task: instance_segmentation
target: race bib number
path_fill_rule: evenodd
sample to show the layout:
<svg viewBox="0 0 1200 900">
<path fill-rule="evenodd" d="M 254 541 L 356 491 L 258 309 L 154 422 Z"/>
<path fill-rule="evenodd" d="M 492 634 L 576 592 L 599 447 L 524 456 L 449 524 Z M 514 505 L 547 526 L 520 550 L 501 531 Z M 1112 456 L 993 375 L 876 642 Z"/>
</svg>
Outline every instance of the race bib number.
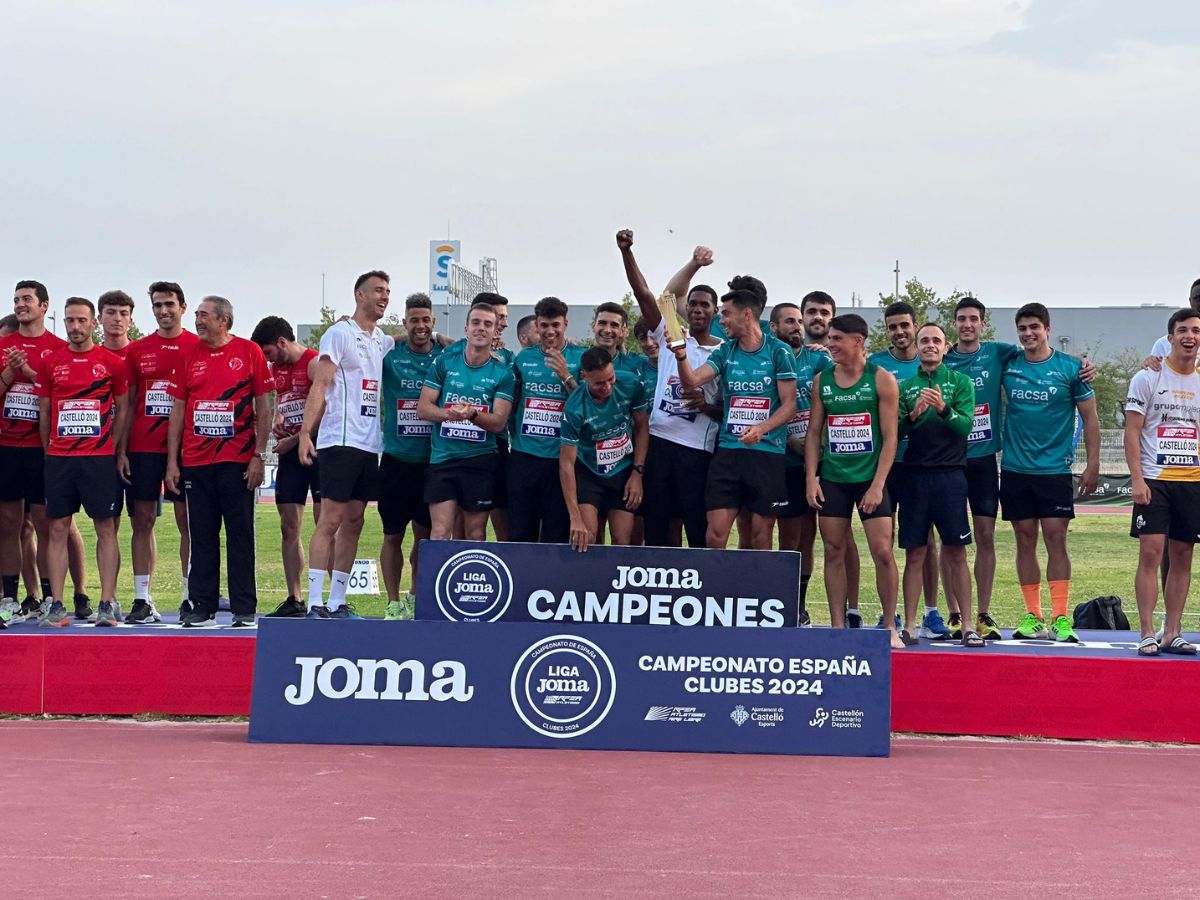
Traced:
<svg viewBox="0 0 1200 900">
<path fill-rule="evenodd" d="M 1161 466 L 1184 466 L 1193 467 L 1200 466 L 1200 444 L 1197 427 L 1191 425 L 1163 424 L 1156 428 L 1156 463 Z"/>
<path fill-rule="evenodd" d="M 564 401 L 532 397 L 524 397 L 522 403 L 521 434 L 525 436 L 559 438 Z"/>
<path fill-rule="evenodd" d="M 731 434 L 740 435 L 746 432 L 751 426 L 764 423 L 768 420 L 770 413 L 770 399 L 765 397 L 752 397 L 735 395 L 730 398 L 726 423 L 726 431 Z"/>
<path fill-rule="evenodd" d="M 449 421 L 441 423 L 439 430 L 440 436 L 447 439 L 481 443 L 487 440 L 487 432 L 483 428 L 467 420 Z M 475 405 L 475 408 L 481 412 L 488 412 L 487 408 Z M 454 404 L 446 404 L 445 409 Z"/>
<path fill-rule="evenodd" d="M 360 402 L 360 416 L 367 418 L 377 418 L 378 414 L 380 393 L 378 380 L 363 379 L 361 383 Z"/>
<path fill-rule="evenodd" d="M 24 382 L 12 384 L 5 396 L 3 410 L 3 418 L 7 420 L 33 422 L 40 421 L 40 404 L 33 384 Z"/>
<path fill-rule="evenodd" d="M 873 438 L 871 424 L 871 413 L 853 414 L 831 415 L 827 418 L 828 426 L 828 443 L 830 453 L 836 455 L 865 454 L 874 452 Z"/>
<path fill-rule="evenodd" d="M 231 438 L 234 434 L 235 415 L 233 401 L 197 401 L 193 413 L 193 432 L 196 437 L 209 438 Z"/>
<path fill-rule="evenodd" d="M 681 381 L 677 375 L 671 375 L 664 387 L 662 397 L 659 403 L 659 409 L 668 416 L 681 417 L 694 422 L 698 415 L 697 411 L 686 408 L 683 403 Z"/>
<path fill-rule="evenodd" d="M 100 400 L 65 400 L 59 405 L 56 431 L 59 438 L 82 437 L 98 437 L 101 433 L 101 413 Z"/>
<path fill-rule="evenodd" d="M 631 454 L 633 449 L 630 435 L 625 433 L 617 437 L 598 441 L 595 447 L 597 467 L 600 474 L 607 475 L 617 467 L 625 457 Z"/>
<path fill-rule="evenodd" d="M 302 424 L 306 397 L 293 393 L 287 393 L 281 398 L 277 405 L 277 413 L 282 417 L 285 428 L 292 430 L 298 430 Z"/>
<path fill-rule="evenodd" d="M 173 399 L 168 390 L 171 382 L 164 380 L 156 380 L 150 382 L 146 388 L 144 400 L 144 416 L 154 418 L 168 418 L 172 409 Z"/>
<path fill-rule="evenodd" d="M 971 431 L 968 436 L 968 444 L 989 441 L 993 437 L 992 420 L 990 413 L 990 404 L 984 403 L 975 406 Z"/>
<path fill-rule="evenodd" d="M 430 437 L 432 432 L 431 424 L 418 418 L 417 411 L 418 399 L 398 399 L 396 413 L 396 436 L 400 438 L 413 437 Z"/>
<path fill-rule="evenodd" d="M 789 422 L 787 432 L 789 438 L 805 439 L 807 434 L 811 415 L 811 409 L 798 410 L 793 419 Z"/>
</svg>

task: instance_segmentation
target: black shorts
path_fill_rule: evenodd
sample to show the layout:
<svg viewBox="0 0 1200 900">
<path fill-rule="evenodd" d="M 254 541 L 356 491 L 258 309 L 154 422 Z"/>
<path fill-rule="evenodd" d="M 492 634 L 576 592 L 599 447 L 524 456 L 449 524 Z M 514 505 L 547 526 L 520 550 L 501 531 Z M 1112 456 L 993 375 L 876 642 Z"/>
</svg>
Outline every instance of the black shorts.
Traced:
<svg viewBox="0 0 1200 900">
<path fill-rule="evenodd" d="M 902 507 L 908 498 L 912 474 L 903 462 L 894 462 L 887 479 L 887 491 L 894 510 Z"/>
<path fill-rule="evenodd" d="M 788 505 L 788 495 L 785 458 L 783 454 L 751 449 L 718 448 L 709 466 L 705 490 L 705 502 L 707 510 L 728 509 L 748 509 L 759 515 L 777 517 Z"/>
<path fill-rule="evenodd" d="M 981 457 L 968 458 L 966 470 L 968 503 L 973 516 L 996 518 L 999 506 L 999 480 L 996 454 Z"/>
<path fill-rule="evenodd" d="M 795 518 L 816 512 L 808 504 L 806 498 L 806 468 L 802 465 L 791 465 L 785 467 L 785 477 L 787 488 L 787 505 L 779 513 L 779 518 Z"/>
<path fill-rule="evenodd" d="M 1002 471 L 999 494 L 1003 521 L 1012 521 L 1049 518 L 1074 518 L 1074 486 L 1071 474 L 1036 475 Z"/>
<path fill-rule="evenodd" d="M 610 511 L 625 511 L 624 492 L 632 468 L 628 468 L 612 476 L 602 477 L 594 473 L 584 465 L 577 462 L 575 466 L 576 494 L 577 504 L 595 506 L 602 521 Z"/>
<path fill-rule="evenodd" d="M 857 507 L 860 520 L 864 521 L 875 518 L 891 517 L 894 511 L 894 506 L 885 484 L 881 503 L 872 513 L 864 513 L 858 505 L 871 485 L 870 481 L 847 483 L 834 482 L 822 477 L 819 482 L 824 499 L 822 507 L 817 513 L 822 517 L 851 519 Z"/>
<path fill-rule="evenodd" d="M 349 502 L 354 501 L 366 503 L 377 499 L 379 491 L 379 464 L 377 455 L 358 448 L 343 446 L 320 448 L 317 455 L 321 463 L 319 475 L 320 495 L 325 499 L 336 502 Z"/>
<path fill-rule="evenodd" d="M 908 480 L 906 502 L 898 507 L 899 533 L 899 546 L 903 549 L 910 549 L 927 545 L 930 527 L 935 527 L 944 546 L 965 546 L 971 543 L 971 530 L 967 512 L 967 483 L 965 470 L 960 468 L 936 470 L 930 470 L 919 467 L 907 467 L 906 476 Z"/>
<path fill-rule="evenodd" d="M 89 518 L 96 520 L 119 516 L 117 481 L 114 477 L 115 461 L 114 456 L 56 456 L 46 455 L 44 469 L 47 488 L 46 518 L 61 518 L 75 514 L 82 507 Z"/>
<path fill-rule="evenodd" d="M 164 481 L 167 459 L 167 453 L 148 453 L 141 452 L 128 454 L 132 483 L 127 492 L 127 497 L 136 502 L 155 502 L 164 497 L 173 502 L 183 502 L 185 498 L 182 492 L 172 492 L 165 489 Z"/>
<path fill-rule="evenodd" d="M 509 446 L 507 434 L 497 435 L 497 450 L 498 462 L 496 470 L 494 486 L 494 504 L 493 509 L 507 509 L 508 503 L 507 491 Z"/>
<path fill-rule="evenodd" d="M 1157 480 L 1147 480 L 1151 493 L 1151 501 L 1147 504 L 1135 504 L 1132 511 L 1130 536 L 1137 538 L 1144 535 L 1165 535 L 1171 540 L 1192 544 L 1200 543 L 1200 483 Z"/>
<path fill-rule="evenodd" d="M 117 516 L 127 511 L 128 517 L 132 520 L 135 514 L 135 501 L 133 484 L 126 484 L 118 473 L 116 477 L 117 503 Z M 156 517 L 162 515 L 163 499 L 161 494 L 153 501 L 146 502 L 156 502 Z"/>
<path fill-rule="evenodd" d="M 380 466 L 380 493 L 378 507 L 384 534 L 391 535 L 403 533 L 409 523 L 430 528 L 429 508 L 424 499 L 426 475 L 429 464 L 425 462 L 407 462 L 384 453 Z"/>
<path fill-rule="evenodd" d="M 294 504 L 305 505 L 310 491 L 315 503 L 320 503 L 322 497 L 320 483 L 321 459 L 325 457 L 326 451 L 321 451 L 317 460 L 310 466 L 303 465 L 299 460 L 298 447 L 278 456 L 275 477 L 275 504 Z"/>
<path fill-rule="evenodd" d="M 449 460 L 428 466 L 425 478 L 424 499 L 427 505 L 454 500 L 464 512 L 487 512 L 495 507 L 495 482 L 498 456 L 494 453 L 465 458 Z M 547 490 L 560 490 L 556 483 L 547 486 Z"/>
<path fill-rule="evenodd" d="M 44 485 L 44 450 L 40 447 L 0 447 L 0 502 L 11 502 L 23 500 L 27 506 L 44 504 L 46 500 Z"/>
</svg>

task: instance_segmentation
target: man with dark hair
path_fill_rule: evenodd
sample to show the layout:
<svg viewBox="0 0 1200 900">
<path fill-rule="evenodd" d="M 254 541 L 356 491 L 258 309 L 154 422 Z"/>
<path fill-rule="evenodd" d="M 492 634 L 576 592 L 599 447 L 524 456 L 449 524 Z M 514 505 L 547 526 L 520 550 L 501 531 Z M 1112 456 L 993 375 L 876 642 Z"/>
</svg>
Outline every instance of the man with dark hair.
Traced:
<svg viewBox="0 0 1200 900">
<path fill-rule="evenodd" d="M 1196 655 L 1197 647 L 1182 637 L 1182 618 L 1190 586 L 1193 551 L 1200 532 L 1200 376 L 1195 367 L 1200 346 L 1200 312 L 1192 308 L 1175 311 L 1168 321 L 1168 339 L 1171 350 L 1158 370 L 1143 368 L 1131 378 L 1125 408 L 1125 454 L 1131 475 L 1134 506 L 1130 533 L 1140 544 L 1135 586 L 1141 635 L 1137 654 L 1142 657 L 1163 654 Z M 1158 571 L 1165 551 L 1172 559 L 1164 580 L 1165 620 L 1160 638 L 1155 636 L 1154 613 L 1158 597 Z"/>
<path fill-rule="evenodd" d="M 165 489 L 169 424 L 173 401 L 171 386 L 177 382 L 184 357 L 200 342 L 198 336 L 182 327 L 186 306 L 180 286 L 172 282 L 154 282 L 148 289 L 157 330 L 132 344 L 127 350 L 126 359 L 130 398 L 129 424 L 118 452 L 117 467 L 133 499 L 133 531 L 131 543 L 134 592 L 134 602 L 125 622 L 132 624 L 161 621 L 151 593 L 151 580 L 156 564 L 157 549 L 153 534 L 163 497 L 171 503 L 180 540 L 179 554 L 182 573 L 182 591 L 179 608 L 180 623 L 192 613 L 189 588 L 190 536 L 185 496 L 178 490 Z"/>
<path fill-rule="evenodd" d="M 262 349 L 252 341 L 231 335 L 234 317 L 230 300 L 212 295 L 201 301 L 194 315 L 198 340 L 184 356 L 168 389 L 171 396 L 165 487 L 175 493 L 182 485 L 186 493 L 191 542 L 188 580 L 192 612 L 183 619 L 184 628 L 215 626 L 219 602 L 221 527 L 225 529 L 228 592 L 234 627 L 253 627 L 257 607 L 254 530 L 255 490 L 262 484 L 266 451 L 271 425 L 270 392 L 275 388 Z"/>
<path fill-rule="evenodd" d="M 38 573 L 36 561 L 36 546 L 35 531 L 27 509 L 22 522 L 20 542 L 21 564 L 21 576 L 24 582 L 26 593 L 26 600 L 31 604 L 35 602 L 38 589 Z M 16 589 L 14 588 L 12 597 L 0 597 L 0 629 L 7 627 L 7 622 L 21 614 L 22 604 L 16 601 Z M 20 324 L 13 313 L 0 318 L 0 338 L 6 337 L 18 331 Z M 25 621 L 22 615 L 19 621 Z"/>
<path fill-rule="evenodd" d="M 644 386 L 647 397 L 647 403 L 653 397 L 657 381 L 657 373 L 660 348 L 658 343 L 654 338 L 645 318 L 639 317 L 633 328 L 633 333 L 643 354 L 640 360 L 639 374 Z"/>
<path fill-rule="evenodd" d="M 678 362 L 680 378 L 685 388 L 694 389 L 717 379 L 724 398 L 724 412 L 717 452 L 710 466 L 705 491 L 708 522 L 706 537 L 709 548 L 724 549 L 739 509 L 752 510 L 752 540 L 754 549 L 771 549 L 774 523 L 780 509 L 788 504 L 784 457 L 788 425 L 796 411 L 795 374 L 792 351 L 775 337 L 762 331 L 758 319 L 762 309 L 758 297 L 748 289 L 735 289 L 722 297 L 721 321 L 730 340 L 716 349 L 698 371 L 692 371 L 685 347 L 672 348 Z"/>
<path fill-rule="evenodd" d="M 436 322 L 430 298 L 422 293 L 409 295 L 405 302 L 404 338 L 383 359 L 383 454 L 380 467 L 381 490 L 378 507 L 384 534 L 380 565 L 388 600 L 384 619 L 393 621 L 403 618 L 400 584 L 404 566 L 403 541 L 408 525 L 412 525 L 413 539 L 410 557 L 412 585 L 416 585 L 419 544 L 430 536 L 431 523 L 428 503 L 424 501 L 424 489 L 431 451 L 432 423 L 420 418 L 417 409 L 423 386 L 432 364 L 443 351 L 442 344 L 432 339 Z M 414 597 L 411 591 L 404 598 L 411 607 Z"/>
<path fill-rule="evenodd" d="M 852 541 L 851 520 L 855 507 L 858 511 L 875 565 L 877 590 L 883 610 L 883 624 L 891 633 L 891 645 L 895 650 L 907 646 L 896 632 L 895 618 L 899 580 L 892 547 L 893 507 L 886 486 L 896 447 L 898 422 L 898 387 L 892 374 L 866 359 L 865 345 L 869 329 L 860 315 L 843 313 L 830 321 L 828 345 L 835 367 L 814 375 L 809 434 L 805 441 L 805 462 L 808 504 L 817 509 L 824 550 L 824 579 L 833 628 L 843 628 L 850 616 L 862 617 L 858 610 L 843 608 L 847 594 L 844 561 L 847 545 Z"/>
<path fill-rule="evenodd" d="M 1172 349 L 1169 334 L 1158 339 L 1151 350 L 1151 358 L 1163 359 L 1170 355 Z M 1200 277 L 1191 284 L 1189 295 L 1189 306 L 1193 311 L 1200 312 Z M 1145 362 L 1149 363 L 1149 359 Z"/>
<path fill-rule="evenodd" d="M 905 622 L 902 638 L 907 640 L 917 632 L 917 602 L 925 576 L 923 562 L 929 550 L 931 531 L 935 526 L 942 543 L 948 582 L 953 583 L 961 614 L 969 621 L 961 639 L 964 647 L 984 647 L 984 639 L 969 627 L 971 589 L 966 554 L 971 535 L 967 514 L 966 450 L 974 412 L 974 390 L 970 378 L 941 364 L 948 344 L 939 324 L 928 322 L 918 328 L 915 338 L 920 364 L 917 374 L 899 383 L 900 434 L 910 436 L 905 477 L 910 479 L 905 502 L 899 509 L 899 544 L 906 554 L 903 581 Z M 944 639 L 949 632 L 930 633 L 928 611 L 920 630 L 920 637 Z"/>
<path fill-rule="evenodd" d="M 68 538 L 72 516 L 82 507 L 94 524 L 101 593 L 96 626 L 116 626 L 122 619 L 115 595 L 121 559 L 117 540 L 118 496 L 115 461 L 117 438 L 123 434 L 128 413 L 126 372 L 123 360 L 93 343 L 92 334 L 97 325 L 94 305 L 88 299 L 73 297 L 65 302 L 63 320 L 70 344 L 41 358 L 36 365 L 40 436 L 45 452 L 45 514 L 47 521 L 46 569 L 53 599 L 40 624 L 47 626 L 70 626 L 70 617 L 62 600 L 68 565 Z"/>
<path fill-rule="evenodd" d="M 720 413 L 715 382 L 704 389 L 684 390 L 674 353 L 660 351 L 653 393 L 646 392 L 651 401 L 649 424 L 650 439 L 644 483 L 646 496 L 641 506 L 647 546 L 673 545 L 672 521 L 681 520 L 690 547 L 706 546 L 707 518 L 703 490 L 718 432 Z M 701 268 L 712 263 L 712 250 L 698 245 L 688 262 L 672 278 L 664 291 L 681 301 L 687 330 L 683 340 L 691 366 L 698 369 L 721 343 L 710 331 L 716 307 L 715 291 L 704 284 L 689 289 L 690 281 Z M 669 341 L 666 322 L 632 253 L 633 231 L 624 229 L 615 235 L 628 281 L 652 340 L 661 348 Z"/>
<path fill-rule="evenodd" d="M 303 618 L 307 609 L 300 599 L 304 569 L 304 550 L 301 540 L 304 508 L 311 492 L 314 506 L 314 520 L 319 522 L 321 505 L 319 460 L 306 467 L 299 460 L 299 433 L 318 355 L 317 351 L 298 344 L 291 324 L 279 316 L 267 316 L 256 325 L 250 340 L 262 349 L 274 382 L 275 408 L 272 432 L 276 439 L 274 450 L 277 458 L 274 497 L 281 527 L 281 549 L 287 597 L 268 617 Z"/>
<path fill-rule="evenodd" d="M 465 328 L 467 343 L 462 353 L 443 352 L 429 365 L 417 405 L 417 417 L 432 424 L 430 464 L 425 473 L 424 501 L 429 504 L 430 540 L 452 539 L 457 518 L 461 512 L 466 539 L 485 541 L 488 515 L 494 503 L 497 461 L 496 436 L 506 429 L 515 391 L 514 372 L 492 353 L 497 317 L 494 307 L 479 303 L 468 312 Z"/>
<path fill-rule="evenodd" d="M 634 513 L 643 498 L 643 476 L 649 436 L 644 385 L 631 371 L 615 371 L 610 353 L 603 347 L 592 347 L 581 357 L 581 375 L 587 386 L 573 393 L 564 408 L 559 470 L 562 492 L 570 516 L 570 545 L 581 552 L 598 541 L 602 524 L 607 523 L 613 545 L 631 545 L 635 520 Z"/>
<path fill-rule="evenodd" d="M 1080 361 L 1049 347 L 1050 315 L 1041 303 L 1027 303 L 1017 311 L 1015 322 L 1023 353 L 1008 363 L 1001 378 L 1006 404 L 999 501 L 1004 519 L 1013 523 L 1016 540 L 1016 568 L 1027 612 L 1012 636 L 1017 639 L 1044 639 L 1052 632 L 1055 641 L 1078 642 L 1069 613 L 1071 564 L 1067 548 L 1068 523 L 1074 516 L 1072 469 L 1076 410 L 1082 419 L 1087 462 L 1079 483 L 1079 493 L 1084 496 L 1094 490 L 1098 477 L 1100 432 L 1094 392 L 1082 379 Z M 1039 528 L 1047 551 L 1047 574 L 1053 615 L 1048 632 L 1042 612 L 1041 573 L 1036 552 Z"/>
<path fill-rule="evenodd" d="M 597 305 L 592 323 L 593 346 L 601 347 L 609 352 L 614 368 L 619 371 L 628 371 L 635 374 L 640 374 L 641 362 L 639 357 L 626 351 L 625 343 L 629 333 L 627 312 L 621 304 L 609 301 Z"/>
<path fill-rule="evenodd" d="M 135 305 L 133 299 L 126 292 L 119 290 L 111 290 L 100 295 L 97 301 L 98 320 L 102 333 L 102 347 L 124 360 L 131 344 L 128 333 L 133 322 L 132 316 Z"/>
<path fill-rule="evenodd" d="M 569 517 L 560 491 L 546 490 L 546 485 L 557 483 L 561 419 L 566 400 L 578 386 L 579 364 L 584 348 L 566 343 L 568 306 L 557 297 L 546 297 L 538 301 L 534 309 L 540 341 L 539 346 L 523 350 L 516 356 L 513 366 L 516 381 L 515 416 L 508 468 L 508 502 L 510 539 L 514 541 L 556 543 L 566 543 L 569 536 Z"/>
<path fill-rule="evenodd" d="M 523 349 L 536 346 L 538 342 L 538 338 L 536 324 L 536 316 L 532 315 L 523 316 L 519 321 L 517 327 L 517 334 L 519 347 Z"/>
<path fill-rule="evenodd" d="M 390 299 L 390 281 L 386 273 L 374 270 L 359 277 L 355 283 L 355 313 L 331 326 L 321 338 L 299 434 L 299 462 L 309 466 L 320 457 L 319 483 L 323 506 L 309 545 L 307 617 L 315 619 L 361 619 L 345 600 L 368 502 L 379 498 L 378 462 L 382 444 L 379 409 L 383 359 L 396 343 L 376 325 L 385 315 Z M 328 605 L 323 602 L 326 571 L 332 571 Z"/>
</svg>

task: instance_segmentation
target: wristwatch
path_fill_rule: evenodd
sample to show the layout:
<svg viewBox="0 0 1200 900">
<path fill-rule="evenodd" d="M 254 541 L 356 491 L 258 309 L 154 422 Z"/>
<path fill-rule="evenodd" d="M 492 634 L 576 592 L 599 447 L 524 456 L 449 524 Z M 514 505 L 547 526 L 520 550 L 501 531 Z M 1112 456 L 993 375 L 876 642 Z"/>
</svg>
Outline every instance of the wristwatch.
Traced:
<svg viewBox="0 0 1200 900">
<path fill-rule="evenodd" d="M 631 466 L 632 470 L 640 474 L 644 474 L 645 464 L 635 464 Z"/>
<path fill-rule="evenodd" d="M 259 460 L 265 463 L 267 459 L 270 454 L 265 451 L 256 454 Z"/>
<path fill-rule="evenodd" d="M 468 417 L 468 421 L 474 422 L 479 412 L 478 408 L 473 407 L 471 412 Z"/>
</svg>

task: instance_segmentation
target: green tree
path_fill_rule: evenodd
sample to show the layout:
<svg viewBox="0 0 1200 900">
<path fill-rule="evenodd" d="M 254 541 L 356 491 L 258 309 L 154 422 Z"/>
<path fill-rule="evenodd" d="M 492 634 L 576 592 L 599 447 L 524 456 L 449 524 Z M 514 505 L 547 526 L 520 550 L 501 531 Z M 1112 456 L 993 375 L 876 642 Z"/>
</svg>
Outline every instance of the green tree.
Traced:
<svg viewBox="0 0 1200 900">
<path fill-rule="evenodd" d="M 137 324 L 131 321 L 127 333 L 128 338 L 131 342 L 141 339 L 144 335 L 136 325 Z M 102 328 L 98 326 L 92 332 L 93 342 L 97 345 L 101 345 L 104 339 Z"/>
<path fill-rule="evenodd" d="M 634 327 L 641 317 L 640 307 L 635 302 L 631 292 L 627 292 L 620 302 L 627 315 L 629 331 L 624 346 L 626 352 L 638 354 L 642 352 L 638 341 L 634 334 Z"/>
<path fill-rule="evenodd" d="M 397 339 L 406 334 L 402 318 L 396 313 L 390 313 L 377 323 L 377 327 L 384 333 Z"/>
<path fill-rule="evenodd" d="M 886 295 L 880 294 L 879 305 L 882 310 L 897 300 L 909 303 L 913 307 L 917 326 L 929 321 L 934 321 L 941 325 L 951 343 L 957 339 L 954 327 L 954 309 L 959 300 L 971 293 L 957 289 L 945 297 L 941 297 L 932 289 L 925 286 L 918 278 L 912 278 L 905 282 L 904 290 L 898 298 L 895 294 Z M 871 329 L 867 348 L 869 353 L 887 349 L 890 345 L 884 320 L 882 316 Z M 980 340 L 993 340 L 995 335 L 995 330 L 990 320 L 986 325 Z"/>
<path fill-rule="evenodd" d="M 1101 429 L 1123 428 L 1124 420 L 1124 401 L 1128 394 L 1127 388 L 1130 380 L 1141 367 L 1142 355 L 1132 348 L 1124 348 L 1109 359 L 1101 359 L 1100 352 L 1101 344 L 1086 349 L 1082 355 L 1091 359 L 1096 367 L 1096 377 L 1092 385 L 1096 395 L 1097 413 Z"/>
<path fill-rule="evenodd" d="M 338 317 L 336 310 L 323 304 L 320 311 L 320 321 L 305 340 L 305 344 L 312 349 L 318 349 L 320 340 L 324 333 L 337 321 Z"/>
</svg>

